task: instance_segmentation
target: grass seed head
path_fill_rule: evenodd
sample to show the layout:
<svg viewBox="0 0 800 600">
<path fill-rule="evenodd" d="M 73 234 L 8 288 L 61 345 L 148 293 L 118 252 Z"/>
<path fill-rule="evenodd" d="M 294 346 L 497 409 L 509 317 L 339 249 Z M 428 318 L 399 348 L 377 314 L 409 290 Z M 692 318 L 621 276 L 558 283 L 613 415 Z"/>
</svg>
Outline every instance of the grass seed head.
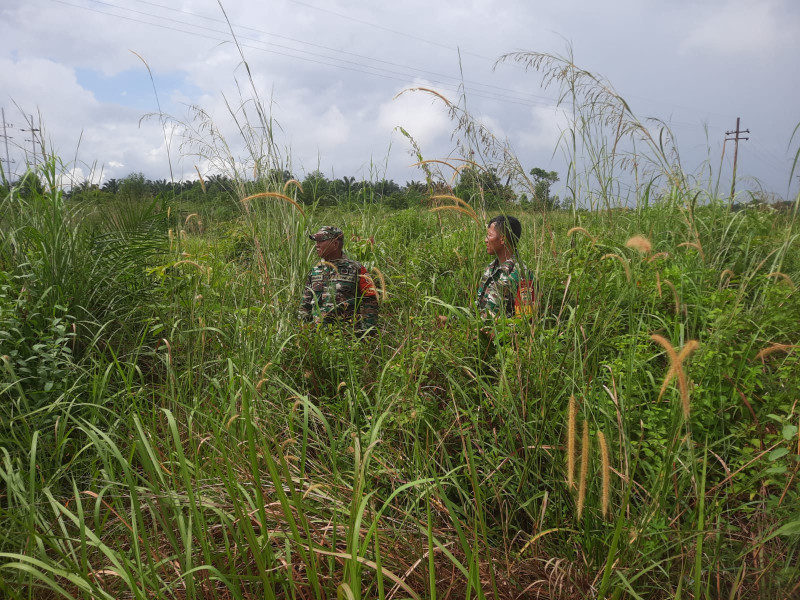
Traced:
<svg viewBox="0 0 800 600">
<path fill-rule="evenodd" d="M 576 457 L 576 430 L 577 404 L 574 396 L 571 396 L 569 401 L 568 418 L 567 443 L 567 481 L 570 488 L 574 487 L 574 476 Z"/>
<path fill-rule="evenodd" d="M 705 258 L 703 248 L 699 243 L 695 242 L 684 242 L 680 244 L 679 243 L 678 247 L 690 247 L 696 249 L 700 255 L 702 260 L 705 262 Z"/>
<path fill-rule="evenodd" d="M 385 301 L 387 297 L 386 284 L 385 279 L 381 271 L 374 265 L 371 269 L 376 275 L 380 283 L 380 289 L 378 290 L 382 301 Z"/>
<path fill-rule="evenodd" d="M 631 273 L 629 265 L 627 260 L 623 257 L 617 254 L 611 253 L 602 256 L 601 259 L 602 260 L 609 258 L 617 259 L 622 265 L 624 269 L 628 283 L 631 281 Z"/>
<path fill-rule="evenodd" d="M 728 286 L 731 280 L 735 274 L 731 269 L 726 269 L 721 272 L 720 277 L 720 287 L 724 288 Z"/>
<path fill-rule="evenodd" d="M 798 346 L 796 345 L 776 343 L 771 345 L 760 350 L 755 357 L 756 360 L 763 359 L 768 356 L 774 353 L 778 352 L 782 352 L 789 353 Z"/>
<path fill-rule="evenodd" d="M 596 243 L 596 238 L 589 233 L 586 229 L 582 227 L 577 226 L 568 230 L 566 234 L 567 236 L 571 236 L 575 233 L 580 233 L 582 234 L 591 240 L 593 244 Z"/>
<path fill-rule="evenodd" d="M 654 334 L 650 337 L 665 349 L 670 361 L 670 367 L 666 375 L 659 394 L 659 400 L 661 399 L 666 389 L 673 377 L 677 377 L 678 381 L 684 417 L 688 419 L 690 412 L 690 407 L 688 387 L 688 383 L 683 366 L 683 362 L 699 347 L 699 343 L 695 340 L 691 340 L 686 343 L 678 354 L 668 340 L 662 336 Z"/>
<path fill-rule="evenodd" d="M 205 181 L 204 180 L 198 168 L 195 164 L 195 168 L 198 175 L 200 185 L 203 192 L 205 194 L 207 190 Z"/>
<path fill-rule="evenodd" d="M 796 288 L 795 284 L 789 276 L 781 272 L 774 272 L 767 275 L 767 278 L 778 278 L 782 280 L 787 283 L 793 292 Z"/>
<path fill-rule="evenodd" d="M 635 235 L 628 239 L 625 244 L 626 247 L 636 250 L 644 255 L 649 254 L 652 250 L 652 246 L 649 240 L 645 237 L 641 235 Z"/>
<path fill-rule="evenodd" d="M 468 210 L 460 206 L 443 206 L 430 209 L 432 213 L 441 211 L 450 210 L 462 213 L 467 215 L 479 226 L 477 227 L 482 227 L 482 223 L 473 210 Z"/>
<path fill-rule="evenodd" d="M 298 180 L 294 179 L 289 179 L 291 180 L 286 181 L 283 188 L 284 194 L 286 194 L 290 185 L 295 187 L 303 194 L 303 189 L 302 185 Z"/>
<path fill-rule="evenodd" d="M 584 420 L 583 425 L 581 456 L 581 464 L 577 504 L 578 520 L 581 520 L 585 502 L 588 472 L 588 467 L 590 452 L 590 448 L 589 429 L 588 422 Z"/>
<path fill-rule="evenodd" d="M 597 435 L 601 453 L 602 471 L 601 470 L 602 480 L 602 514 L 604 518 L 607 517 L 609 507 L 610 487 L 610 462 L 608 449 L 606 439 L 604 433 L 598 430 Z"/>
<path fill-rule="evenodd" d="M 291 204 L 305 217 L 305 213 L 303 209 L 296 201 L 282 193 L 274 192 L 262 192 L 245 197 L 241 201 L 243 205 L 249 209 L 250 203 L 252 200 L 260 198 L 275 198 L 283 200 Z"/>
<path fill-rule="evenodd" d="M 661 282 L 666 285 L 670 288 L 673 293 L 673 295 L 675 306 L 675 313 L 676 315 L 680 313 L 681 307 L 680 302 L 677 291 L 674 285 L 671 281 L 665 279 Z"/>
</svg>

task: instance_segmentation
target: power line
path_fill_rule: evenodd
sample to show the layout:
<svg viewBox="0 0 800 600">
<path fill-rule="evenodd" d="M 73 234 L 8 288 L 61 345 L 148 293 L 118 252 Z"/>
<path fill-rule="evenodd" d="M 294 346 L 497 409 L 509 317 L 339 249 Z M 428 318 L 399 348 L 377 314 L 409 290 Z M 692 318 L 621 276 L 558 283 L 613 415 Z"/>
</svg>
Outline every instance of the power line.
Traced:
<svg viewBox="0 0 800 600">
<path fill-rule="evenodd" d="M 269 36 L 329 51 L 395 67 L 413 70 L 422 73 L 454 80 L 460 83 L 490 88 L 492 90 L 499 90 L 514 94 L 522 94 L 516 90 L 470 80 L 465 80 L 453 76 L 394 62 L 331 47 L 299 39 L 241 24 L 231 23 L 234 28 L 250 31 L 263 35 Z M 227 26 L 228 22 L 223 19 L 213 18 L 183 9 L 178 9 L 145 0 L 136 0 L 137 2 L 165 10 L 202 19 Z M 393 30 L 388 30 L 401 35 L 406 35 L 410 38 L 440 46 L 443 45 Z M 556 99 L 535 94 L 525 94 L 533 98 L 538 98 L 554 104 Z M 380 27 L 376 25 L 341 15 L 338 16 L 375 27 Z M 333 12 L 326 9 L 314 7 L 297 2 L 301 4 L 325 12 Z M 149 14 L 122 7 L 116 6 L 118 8 L 142 14 Z M 100 0 L 93 0 L 99 3 L 111 5 Z M 463 54 L 471 54 L 464 51 Z M 175 22 L 187 23 L 182 21 Z"/>
<path fill-rule="evenodd" d="M 415 77 L 421 74 L 446 78 L 458 83 L 453 83 L 437 80 L 429 80 L 434 84 L 455 92 L 463 92 L 475 97 L 531 107 L 559 108 L 559 104 L 554 99 L 534 94 L 525 94 L 511 89 L 458 78 L 401 64 L 370 57 L 305 41 L 243 25 L 231 24 L 235 27 L 321 49 L 408 70 L 413 73 L 405 73 L 325 55 L 241 35 L 237 37 L 256 43 L 316 57 L 311 58 L 246 44 L 240 44 L 248 48 L 313 63 L 375 76 L 408 84 L 407 78 Z M 98 4 L 156 19 L 164 20 L 225 36 L 221 39 L 191 31 L 78 5 L 62 0 L 52 1 L 104 15 L 166 29 L 220 42 L 230 42 L 230 32 L 217 30 L 183 21 L 115 5 L 101 0 L 89 0 Z M 402 36 L 449 49 L 454 48 L 416 36 L 295 0 L 288 0 L 300 5 L 358 23 L 385 30 Z M 145 0 L 135 0 L 143 4 L 213 22 L 227 25 L 226 21 L 180 9 L 176 9 Z M 672 125 L 693 126 L 685 122 L 671 121 Z M 491 60 L 487 57 L 462 50 L 462 54 L 468 54 Z M 491 90 L 475 90 L 467 85 L 485 87 Z M 331 63 L 326 61 L 339 61 L 344 64 Z M 493 91 L 500 90 L 508 94 L 500 94 Z M 560 103 L 568 107 L 566 102 Z"/>
<path fill-rule="evenodd" d="M 340 18 L 398 35 L 419 41 L 438 47 L 449 50 L 460 51 L 461 53 L 483 59 L 495 63 L 495 59 L 447 45 L 393 29 L 374 23 L 359 19 L 307 3 L 296 0 L 288 0 L 292 3 L 330 14 Z"/>
<path fill-rule="evenodd" d="M 236 35 L 240 39 L 281 49 L 275 50 L 244 44 L 239 44 L 252 49 L 342 69 L 381 77 L 408 84 L 408 78 L 420 77 L 419 73 L 436 75 L 454 80 L 459 83 L 450 83 L 428 78 L 432 83 L 458 92 L 463 82 L 454 77 L 431 72 L 351 53 L 345 53 L 361 58 L 398 66 L 418 73 L 401 72 L 335 57 L 265 41 L 242 35 Z M 99 0 L 92 0 L 94 3 L 148 17 L 178 24 L 224 36 L 223 40 L 206 34 L 109 12 L 71 3 L 64 0 L 52 0 L 57 3 L 103 15 L 188 34 L 218 42 L 231 42 L 229 33 L 175 19 L 126 8 Z M 557 107 L 553 99 L 528 94 L 529 97 L 513 97 L 488 91 L 471 89 L 464 86 L 464 91 L 475 97 L 512 103 L 531 107 L 536 106 Z M 282 50 L 308 55 L 315 58 L 309 58 L 281 51 Z M 307 44 L 307 42 L 279 36 L 301 44 Z M 341 51 L 314 44 L 309 44 L 336 52 Z M 473 85 L 492 87 L 478 82 L 469 82 Z M 274 35 L 252 28 L 247 28 L 266 35 Z M 501 88 L 515 94 L 521 93 L 505 88 Z M 541 98 L 547 102 L 536 101 L 531 98 Z M 199 17 L 222 23 L 208 17 Z"/>
</svg>

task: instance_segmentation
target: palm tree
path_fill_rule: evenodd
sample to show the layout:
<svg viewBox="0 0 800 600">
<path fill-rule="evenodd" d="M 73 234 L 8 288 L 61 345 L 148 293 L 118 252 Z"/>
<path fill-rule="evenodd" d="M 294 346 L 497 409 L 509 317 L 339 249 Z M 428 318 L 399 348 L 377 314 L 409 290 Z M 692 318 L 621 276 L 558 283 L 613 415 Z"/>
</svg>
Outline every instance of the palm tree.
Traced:
<svg viewBox="0 0 800 600">
<path fill-rule="evenodd" d="M 107 192 L 112 194 L 116 194 L 119 190 L 120 186 L 120 181 L 115 178 L 110 178 L 104 183 L 102 187 L 102 191 Z"/>
</svg>

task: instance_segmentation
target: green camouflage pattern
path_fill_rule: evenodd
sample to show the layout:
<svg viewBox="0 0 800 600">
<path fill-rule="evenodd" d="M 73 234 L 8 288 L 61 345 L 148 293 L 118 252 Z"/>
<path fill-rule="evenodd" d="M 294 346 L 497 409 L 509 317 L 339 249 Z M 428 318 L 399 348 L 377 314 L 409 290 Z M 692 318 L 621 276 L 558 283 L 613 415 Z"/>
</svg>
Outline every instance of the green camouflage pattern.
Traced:
<svg viewBox="0 0 800 600">
<path fill-rule="evenodd" d="M 313 234 L 309 234 L 309 238 L 315 241 L 323 241 L 331 239 L 335 239 L 343 236 L 343 232 L 340 228 L 333 226 L 322 226 L 317 232 Z"/>
<path fill-rule="evenodd" d="M 511 317 L 515 316 L 515 302 L 521 281 L 531 279 L 530 270 L 514 256 L 500 264 L 497 258 L 487 267 L 483 274 L 480 282 L 476 304 L 481 318 L 488 320 L 494 320 L 500 315 Z"/>
<path fill-rule="evenodd" d="M 312 322 L 318 325 L 339 322 L 354 322 L 358 331 L 365 331 L 378 325 L 378 310 L 377 293 L 374 283 L 364 267 L 358 262 L 344 257 L 330 262 L 321 261 L 313 267 L 306 280 L 298 315 L 303 322 Z"/>
</svg>

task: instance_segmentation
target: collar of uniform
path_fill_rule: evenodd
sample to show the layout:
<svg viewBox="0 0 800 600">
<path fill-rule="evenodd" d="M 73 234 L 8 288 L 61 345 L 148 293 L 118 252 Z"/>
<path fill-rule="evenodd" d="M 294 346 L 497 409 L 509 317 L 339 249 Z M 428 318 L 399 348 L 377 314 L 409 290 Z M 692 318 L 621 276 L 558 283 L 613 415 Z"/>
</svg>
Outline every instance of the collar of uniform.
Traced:
<svg viewBox="0 0 800 600">
<path fill-rule="evenodd" d="M 494 259 L 490 266 L 493 272 L 511 263 L 511 266 L 513 266 L 517 263 L 516 255 L 512 255 L 511 257 L 502 263 L 500 263 L 498 258 Z"/>
<path fill-rule="evenodd" d="M 339 258 L 328 261 L 324 260 L 320 260 L 317 264 L 317 265 L 324 264 L 326 263 L 335 265 L 336 264 L 340 261 L 345 260 L 350 260 L 348 256 L 343 252 L 341 257 Z"/>
</svg>

